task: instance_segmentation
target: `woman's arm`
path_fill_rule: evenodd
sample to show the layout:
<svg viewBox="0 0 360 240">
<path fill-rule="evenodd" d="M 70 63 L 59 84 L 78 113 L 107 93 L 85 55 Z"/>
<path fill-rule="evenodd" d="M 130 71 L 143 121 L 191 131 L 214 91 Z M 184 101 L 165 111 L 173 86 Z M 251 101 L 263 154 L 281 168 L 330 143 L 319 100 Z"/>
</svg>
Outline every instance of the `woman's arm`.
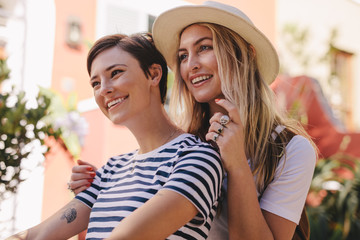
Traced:
<svg viewBox="0 0 360 240">
<path fill-rule="evenodd" d="M 229 233 L 230 239 L 291 239 L 297 224 L 286 219 L 271 213 L 260 209 L 257 197 L 256 190 L 252 175 L 249 168 L 249 172 L 238 170 L 228 172 L 228 209 L 230 210 L 228 214 Z"/>
<path fill-rule="evenodd" d="M 114 230 L 108 240 L 115 240 L 130 239 L 134 240 L 138 239 L 140 240 L 145 239 L 149 240 L 156 239 L 164 239 L 176 231 L 196 216 L 197 212 L 198 212 L 195 206 L 185 197 L 171 190 L 164 190 L 159 191 L 158 193 L 130 215 L 121 221 L 119 225 Z"/>
<path fill-rule="evenodd" d="M 239 114 L 235 106 L 228 101 L 224 100 L 220 100 L 216 102 L 228 111 L 231 121 L 225 127 L 216 142 L 219 147 L 224 166 L 227 172 L 228 183 L 227 187 L 228 201 L 228 227 L 230 239 L 292 239 L 296 225 L 294 222 L 286 219 L 277 215 L 261 209 L 258 201 L 256 187 L 254 182 L 254 178 L 249 167 L 245 153 L 243 128 Z M 219 120 L 222 114 L 217 113 L 210 120 L 211 125 L 209 132 L 206 136 L 207 140 L 212 140 L 214 135 L 221 126 Z"/>
<path fill-rule="evenodd" d="M 20 239 L 16 235 L 26 236 L 27 237 L 23 239 L 32 240 L 34 239 L 39 240 L 46 240 L 50 239 L 55 240 L 60 240 L 67 239 L 85 230 L 89 222 L 90 208 L 85 205 L 78 200 L 74 199 L 71 201 L 61 209 L 53 215 L 44 221 L 37 225 L 27 230 L 27 236 L 25 230 L 25 234 L 17 234 L 13 236 L 7 239 Z"/>
<path fill-rule="evenodd" d="M 316 154 L 308 140 L 301 136 L 296 136 L 287 144 L 286 151 L 286 155 L 280 160 L 279 165 L 276 171 L 276 175 L 274 179 L 267 187 L 261 198 L 261 206 L 262 212 L 267 224 L 271 231 L 274 239 L 291 239 L 294 233 L 295 227 L 301 216 L 302 211 L 311 182 L 316 161 Z M 231 180 L 228 183 L 230 201 L 233 200 L 231 211 L 239 214 L 247 209 L 235 205 L 237 200 L 238 205 L 245 204 L 240 201 L 246 201 L 250 199 L 248 194 L 242 194 L 242 188 L 250 193 L 251 190 L 241 182 L 246 177 L 239 175 L 244 173 L 241 169 L 235 170 L 233 169 L 227 172 Z M 258 201 L 255 199 L 254 204 L 258 205 Z M 244 166 L 243 170 L 248 169 Z M 255 186 L 250 188 L 255 189 Z M 248 213 L 244 212 L 245 216 Z M 286 156 L 286 162 L 284 159 Z M 241 194 L 244 196 L 240 197 Z"/>
</svg>

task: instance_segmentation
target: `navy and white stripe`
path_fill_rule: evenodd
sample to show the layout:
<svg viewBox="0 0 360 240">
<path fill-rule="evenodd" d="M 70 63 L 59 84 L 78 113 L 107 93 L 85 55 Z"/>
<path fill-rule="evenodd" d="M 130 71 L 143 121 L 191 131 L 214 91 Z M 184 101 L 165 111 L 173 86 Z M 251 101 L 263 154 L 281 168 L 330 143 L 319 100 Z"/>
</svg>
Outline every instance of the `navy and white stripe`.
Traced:
<svg viewBox="0 0 360 240">
<path fill-rule="evenodd" d="M 86 239 L 102 239 L 108 237 L 113 229 L 119 222 L 152 197 L 161 189 L 166 189 L 174 191 L 182 195 L 192 202 L 199 212 L 196 217 L 172 235 L 167 239 L 206 239 L 216 212 L 222 183 L 223 171 L 219 154 L 208 144 L 201 141 L 198 137 L 188 134 L 184 134 L 159 148 L 144 154 L 137 154 L 137 151 L 110 158 L 106 164 L 98 170 L 95 178 L 90 188 L 75 197 L 92 208 Z"/>
</svg>

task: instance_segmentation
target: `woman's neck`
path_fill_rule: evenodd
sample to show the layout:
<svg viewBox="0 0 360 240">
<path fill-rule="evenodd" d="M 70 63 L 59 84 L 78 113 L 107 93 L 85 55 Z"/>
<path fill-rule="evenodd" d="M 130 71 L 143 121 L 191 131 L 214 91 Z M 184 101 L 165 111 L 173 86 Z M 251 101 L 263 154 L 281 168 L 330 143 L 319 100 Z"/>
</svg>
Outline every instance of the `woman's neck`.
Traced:
<svg viewBox="0 0 360 240">
<path fill-rule="evenodd" d="M 130 129 L 133 134 L 137 140 L 139 147 L 139 153 L 143 154 L 144 153 L 149 152 L 161 146 L 180 135 L 184 132 L 175 125 L 169 118 L 164 108 L 159 111 L 151 111 L 151 115 L 142 117 L 143 120 Z"/>
</svg>

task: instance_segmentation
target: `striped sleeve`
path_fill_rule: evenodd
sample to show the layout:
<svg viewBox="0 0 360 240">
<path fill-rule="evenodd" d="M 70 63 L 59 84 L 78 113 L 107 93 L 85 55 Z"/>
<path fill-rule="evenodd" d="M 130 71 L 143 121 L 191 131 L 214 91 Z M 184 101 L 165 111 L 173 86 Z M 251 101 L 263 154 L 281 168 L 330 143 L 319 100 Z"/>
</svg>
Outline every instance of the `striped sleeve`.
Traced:
<svg viewBox="0 0 360 240">
<path fill-rule="evenodd" d="M 173 173 L 171 175 L 168 182 L 164 185 L 164 189 L 172 190 L 182 195 L 192 202 L 199 212 L 196 218 L 192 222 L 197 225 L 203 224 L 209 216 L 215 204 L 217 204 L 220 193 L 223 175 L 223 170 L 219 154 L 212 148 L 209 146 L 205 145 L 200 147 L 198 146 L 186 149 L 181 151 L 179 158 L 174 167 Z"/>
</svg>

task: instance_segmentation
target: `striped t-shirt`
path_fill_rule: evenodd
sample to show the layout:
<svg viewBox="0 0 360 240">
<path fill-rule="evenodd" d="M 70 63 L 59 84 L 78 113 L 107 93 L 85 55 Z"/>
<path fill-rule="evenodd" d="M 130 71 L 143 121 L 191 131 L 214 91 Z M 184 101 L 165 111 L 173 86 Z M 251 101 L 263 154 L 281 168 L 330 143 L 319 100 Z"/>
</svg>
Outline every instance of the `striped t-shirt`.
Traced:
<svg viewBox="0 0 360 240">
<path fill-rule="evenodd" d="M 92 208 L 86 239 L 102 239 L 108 237 L 121 220 L 130 214 L 152 197 L 161 189 L 166 189 L 174 191 L 184 196 L 194 204 L 198 211 L 197 216 L 166 239 L 206 239 L 217 208 L 223 176 L 223 170 L 219 154 L 208 144 L 201 141 L 198 137 L 188 134 L 183 134 L 164 145 L 150 152 L 138 155 L 136 151 L 110 158 L 104 166 L 97 171 L 94 181 L 88 189 L 78 194 L 76 198 Z"/>
</svg>

